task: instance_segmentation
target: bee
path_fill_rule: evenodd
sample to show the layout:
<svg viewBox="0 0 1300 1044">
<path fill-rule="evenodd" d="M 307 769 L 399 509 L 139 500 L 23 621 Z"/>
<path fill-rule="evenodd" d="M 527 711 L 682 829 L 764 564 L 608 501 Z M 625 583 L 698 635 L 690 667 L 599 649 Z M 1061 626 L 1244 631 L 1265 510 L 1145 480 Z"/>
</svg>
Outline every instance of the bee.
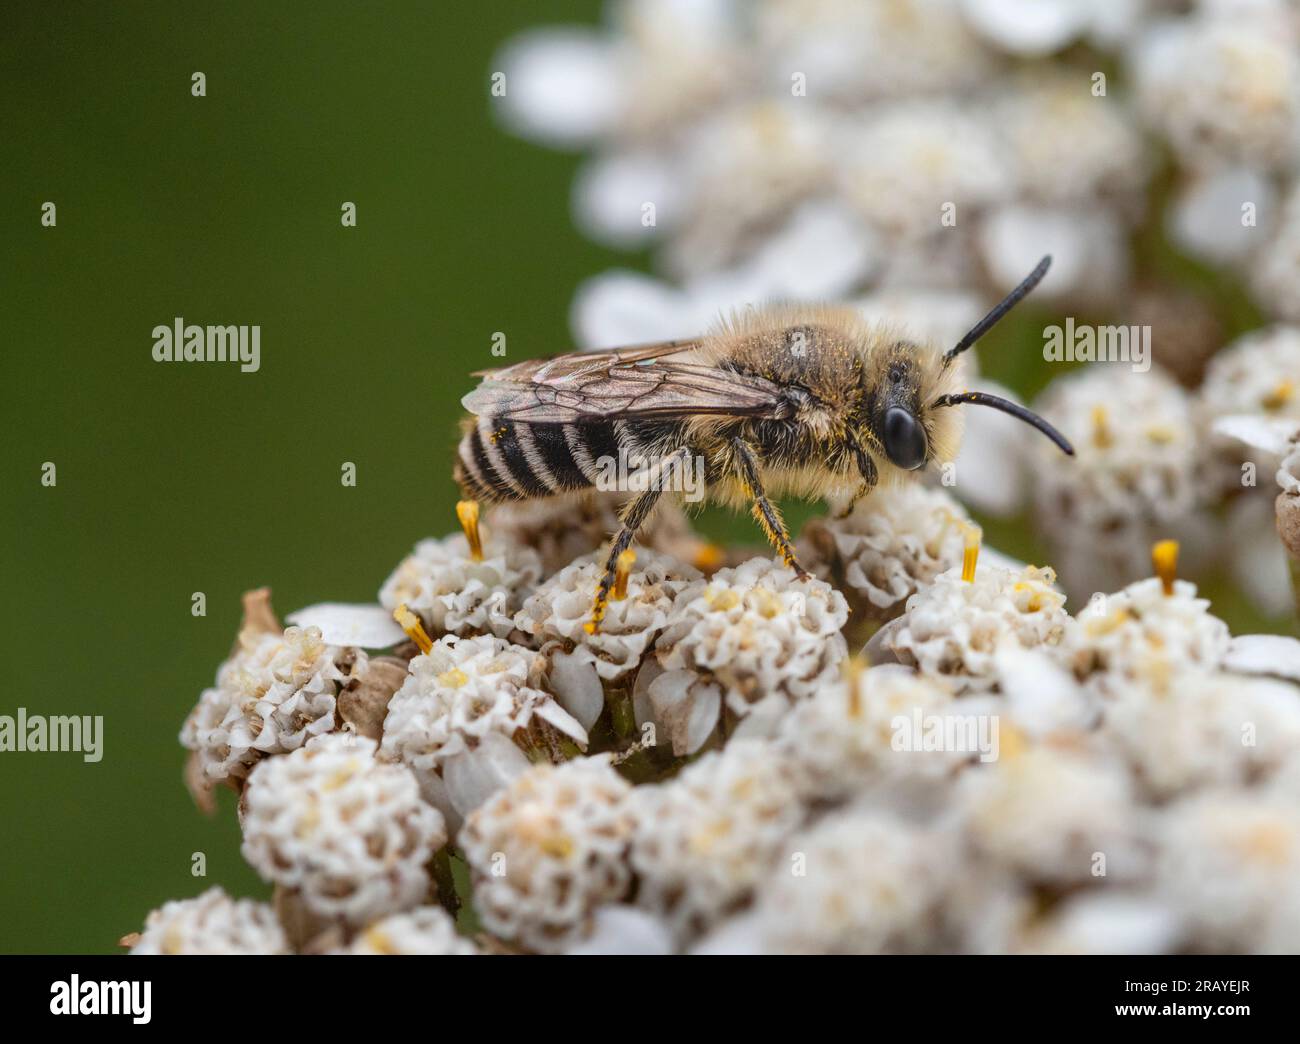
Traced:
<svg viewBox="0 0 1300 1044">
<path fill-rule="evenodd" d="M 609 351 L 571 353 L 477 373 L 483 381 L 461 401 L 471 417 L 465 421 L 453 474 L 467 501 L 502 502 L 552 497 L 600 488 L 601 465 L 619 457 L 649 462 L 636 491 L 625 503 L 594 598 L 588 631 L 599 628 L 621 559 L 670 483 L 655 480 L 699 461 L 709 499 L 749 508 L 775 550 L 800 578 L 806 578 L 773 497 L 827 498 L 853 504 L 880 484 L 900 482 L 935 463 L 954 460 L 962 432 L 959 405 L 987 406 L 1019 418 L 1047 436 L 1066 454 L 1074 454 L 1069 442 L 1051 424 L 1014 402 L 983 392 L 962 390 L 960 357 L 1042 280 L 1051 261 L 1045 256 L 1030 275 L 951 348 L 916 342 L 887 325 L 868 323 L 852 310 L 825 306 L 780 306 L 743 312 L 715 332 L 699 337 Z"/>
</svg>

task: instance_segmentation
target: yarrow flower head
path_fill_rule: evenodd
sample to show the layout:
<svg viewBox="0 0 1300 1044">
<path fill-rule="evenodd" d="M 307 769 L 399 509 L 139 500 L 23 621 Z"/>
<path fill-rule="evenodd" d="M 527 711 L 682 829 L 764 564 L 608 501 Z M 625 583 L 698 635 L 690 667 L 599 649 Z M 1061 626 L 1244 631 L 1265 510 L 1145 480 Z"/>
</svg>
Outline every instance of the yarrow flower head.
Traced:
<svg viewBox="0 0 1300 1044">
<path fill-rule="evenodd" d="M 1194 940 L 1196 948 L 1209 952 L 1293 952 L 1300 938 L 1300 814 L 1294 794 L 1227 787 L 1193 795 L 1173 806 L 1160 824 L 1161 855 L 1157 867 L 1158 892 L 1178 914 L 1184 940 Z"/>
<path fill-rule="evenodd" d="M 292 626 L 281 633 L 246 626 L 241 631 L 235 653 L 218 669 L 216 686 L 205 691 L 181 730 L 181 743 L 196 754 L 196 798 L 217 783 L 242 781 L 261 758 L 298 749 L 309 739 L 335 729 L 338 695 L 365 676 L 368 658 L 362 650 L 326 645 L 318 628 Z"/>
<path fill-rule="evenodd" d="M 214 886 L 195 898 L 170 901 L 148 915 L 143 932 L 132 941 L 130 953 L 140 955 L 193 955 L 286 954 L 292 952 L 272 906 L 246 899 L 233 900 L 219 887 Z"/>
<path fill-rule="evenodd" d="M 921 951 L 934 944 L 938 929 L 938 907 L 956 863 L 951 841 L 935 830 L 920 827 L 890 813 L 872 809 L 853 809 L 828 816 L 807 832 L 790 837 L 758 892 L 754 910 L 762 948 L 773 953 L 849 954 Z"/>
<path fill-rule="evenodd" d="M 1142 871 L 1139 823 L 1127 776 L 1115 762 L 1079 751 L 1041 746 L 1007 753 L 987 770 L 962 774 L 958 786 L 955 813 L 971 845 L 983 857 L 1030 880 L 1065 884 L 1089 881 L 1097 872 L 1096 853 L 1105 854 L 1104 872 L 1111 878 L 1135 877 Z"/>
<path fill-rule="evenodd" d="M 766 558 L 755 558 L 736 568 L 724 569 L 680 592 L 655 648 L 656 666 L 637 685 L 651 710 L 643 715 L 669 724 L 677 752 L 697 750 L 723 713 L 761 732 L 767 730 L 791 705 L 836 680 L 847 647 L 841 631 L 849 616 L 844 596 L 819 579 L 798 580 L 792 570 Z"/>
<path fill-rule="evenodd" d="M 333 951 L 340 954 L 357 955 L 427 955 L 450 956 L 476 955 L 480 952 L 471 941 L 457 933 L 455 924 L 445 910 L 438 906 L 424 906 L 407 912 L 394 914 L 375 922 L 361 931 L 345 946 Z"/>
<path fill-rule="evenodd" d="M 1278 165 L 1291 159 L 1300 122 L 1300 63 L 1296 56 L 1294 35 L 1282 25 L 1263 25 L 1251 19 L 1206 17 L 1157 25 L 1138 42 L 1130 64 L 1135 75 L 1138 100 L 1148 120 L 1164 135 L 1185 163 L 1194 168 L 1236 161 L 1263 168 Z M 1186 76 L 1189 68 L 1197 71 L 1194 77 Z"/>
<path fill-rule="evenodd" d="M 945 572 L 962 564 L 969 517 L 963 508 L 943 491 L 914 484 L 881 489 L 859 503 L 847 517 L 814 519 L 805 526 L 800 539 L 803 565 L 848 595 L 855 625 L 865 619 L 875 623 L 884 622 L 903 612 L 907 599 Z"/>
<path fill-rule="evenodd" d="M 409 675 L 389 703 L 381 747 L 384 756 L 407 765 L 420 780 L 425 796 L 441 808 L 448 802 L 461 815 L 472 809 L 498 787 L 529 767 L 525 749 L 556 758 L 565 739 L 585 749 L 588 733 L 540 685 L 545 662 L 536 652 L 488 635 L 468 638 L 443 637 L 428 652 L 412 658 Z"/>
<path fill-rule="evenodd" d="M 1189 397 L 1170 379 L 1155 369 L 1142 373 L 1117 365 L 1095 366 L 1054 380 L 1035 407 L 1070 439 L 1077 453 L 1067 469 L 1035 447 L 1035 523 L 1048 541 L 1066 589 L 1080 599 L 1146 575 L 1150 545 L 1166 537 L 1178 537 L 1191 552 L 1204 541 L 1200 514 L 1205 486 L 1200 466 L 1200 444 Z"/>
<path fill-rule="evenodd" d="M 970 580 L 964 579 L 962 570 L 949 570 L 909 599 L 906 614 L 877 633 L 868 649 L 874 656 L 890 655 L 930 677 L 948 679 L 963 691 L 988 691 L 998 683 L 997 652 L 1008 646 L 1028 649 L 1059 644 L 1065 634 L 1070 619 L 1064 608 L 1065 597 L 1055 587 L 1054 571 L 1029 566 L 1017 571 L 999 566 L 981 566 Z"/>
<path fill-rule="evenodd" d="M 845 800 L 883 781 L 915 778 L 938 779 L 950 774 L 970 755 L 959 751 L 926 751 L 900 741 L 903 730 L 910 728 L 916 715 L 924 721 L 949 713 L 961 713 L 947 684 L 899 665 L 885 664 L 872 668 L 851 670 L 843 681 L 825 687 L 795 708 L 781 723 L 776 745 L 789 753 L 809 796 L 819 800 Z"/>
<path fill-rule="evenodd" d="M 1258 330 L 1243 336 L 1221 350 L 1210 361 L 1196 399 L 1196 416 L 1207 430 L 1217 419 L 1239 415 L 1259 416 L 1271 423 L 1288 422 L 1300 431 L 1300 327 L 1282 324 Z M 1254 486 L 1243 484 L 1243 466 L 1249 461 L 1262 477 L 1276 471 L 1280 457 L 1249 446 L 1244 453 L 1240 442 L 1217 433 L 1208 443 L 1206 467 L 1221 493 L 1248 491 Z"/>
<path fill-rule="evenodd" d="M 1128 759 L 1137 780 L 1159 801 L 1202 786 L 1244 784 L 1279 772 L 1300 746 L 1300 688 L 1273 678 L 1248 678 L 1230 673 L 1182 669 L 1152 680 L 1145 679 L 1115 686 L 1104 713 L 1103 732 Z"/>
<path fill-rule="evenodd" d="M 1214 670 L 1227 652 L 1230 636 L 1227 625 L 1209 612 L 1209 601 L 1198 597 L 1195 584 L 1174 579 L 1167 591 L 1163 579 L 1154 577 L 1133 583 L 1116 594 L 1094 598 L 1078 616 L 1060 649 L 1061 655 L 1078 677 L 1102 693 L 1117 691 L 1136 681 L 1165 687 L 1180 669 Z"/>
<path fill-rule="evenodd" d="M 541 952 L 555 952 L 571 946 L 590 930 L 594 911 L 603 904 L 623 899 L 632 882 L 626 856 L 634 825 L 629 802 L 632 787 L 615 771 L 608 756 L 594 756 L 557 766 L 538 764 L 471 813 L 458 839 L 473 874 L 475 906 L 486 927 L 500 937 Z"/>
<path fill-rule="evenodd" d="M 440 540 L 422 540 L 411 555 L 404 559 L 381 587 L 378 600 L 390 613 L 403 604 L 419 615 L 434 638 L 446 634 L 467 635 L 489 633 L 502 638 L 510 636 L 514 614 L 542 576 L 542 563 L 536 551 L 498 540 L 489 534 L 481 556 L 475 556 L 464 534 L 456 534 Z"/>
<path fill-rule="evenodd" d="M 265 761 L 252 772 L 241 803 L 244 857 L 268 881 L 294 891 L 314 914 L 356 925 L 421 904 L 431 886 L 425 865 L 447 839 L 442 815 L 422 800 L 416 777 L 404 766 L 380 762 L 374 741 L 347 733 L 322 735 L 290 755 Z"/>
<path fill-rule="evenodd" d="M 706 754 L 668 783 L 638 786 L 631 799 L 638 826 L 631 848 L 631 862 L 639 881 L 636 903 L 666 918 L 679 939 L 685 940 L 709 927 L 747 900 L 789 834 L 801 824 L 806 813 L 788 763 L 770 743 L 762 740 L 736 739 L 723 750 Z"/>
<path fill-rule="evenodd" d="M 674 606 L 683 591 L 701 578 L 697 570 L 657 551 L 639 550 L 627 576 L 625 593 L 609 602 L 599 628 L 590 627 L 592 598 L 604 569 L 603 555 L 583 556 L 548 579 L 524 604 L 515 621 L 517 629 L 544 653 L 550 665 L 549 681 L 560 702 L 584 727 L 591 728 L 605 706 L 605 687 L 626 687 L 668 622 Z"/>
</svg>

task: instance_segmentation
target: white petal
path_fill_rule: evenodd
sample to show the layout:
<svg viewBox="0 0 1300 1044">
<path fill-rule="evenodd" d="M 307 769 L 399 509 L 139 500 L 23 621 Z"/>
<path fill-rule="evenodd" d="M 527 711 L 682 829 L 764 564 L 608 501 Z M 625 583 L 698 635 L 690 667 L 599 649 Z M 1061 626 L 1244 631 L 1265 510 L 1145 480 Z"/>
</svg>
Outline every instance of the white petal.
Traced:
<svg viewBox="0 0 1300 1044">
<path fill-rule="evenodd" d="M 378 605 L 331 603 L 320 603 L 299 610 L 286 616 L 287 623 L 302 627 L 317 626 L 320 630 L 326 644 L 374 649 L 388 648 L 404 640 L 405 634 L 387 610 Z"/>
<path fill-rule="evenodd" d="M 1279 456 L 1287 451 L 1291 438 L 1300 432 L 1300 423 L 1293 418 L 1280 418 L 1246 414 L 1234 414 L 1217 417 L 1211 427 L 1215 435 L 1236 440 L 1248 447 Z"/>
<path fill-rule="evenodd" d="M 552 657 L 549 678 L 560 704 L 571 714 L 584 729 L 591 729 L 604 707 L 604 691 L 594 666 L 589 659 L 584 659 L 569 653 L 557 652 Z"/>
<path fill-rule="evenodd" d="M 764 953 L 762 919 L 759 913 L 753 911 L 731 917 L 691 948 L 690 953 L 694 955 L 752 955 Z"/>
<path fill-rule="evenodd" d="M 535 712 L 539 718 L 545 721 L 559 731 L 573 739 L 581 749 L 585 749 L 588 742 L 587 732 L 577 721 L 557 703 L 549 700 L 538 705 Z"/>
<path fill-rule="evenodd" d="M 754 263 L 759 281 L 768 289 L 764 296 L 776 299 L 820 300 L 840 298 L 864 282 L 877 262 L 875 238 L 842 203 L 812 202 L 801 206 L 787 224 L 760 249 Z"/>
<path fill-rule="evenodd" d="M 1091 954 L 1147 954 L 1168 952 L 1179 940 L 1179 923 L 1171 911 L 1151 899 L 1121 895 L 1094 894 L 1082 895 L 1069 901 L 1062 907 L 1052 933 L 1071 952 Z"/>
<path fill-rule="evenodd" d="M 1231 640 L 1223 662 L 1223 668 L 1228 671 L 1243 674 L 1257 674 L 1270 675 L 1300 681 L 1300 640 L 1287 636 L 1264 634 L 1237 636 Z"/>
<path fill-rule="evenodd" d="M 1122 229 L 1114 216 L 1099 208 L 1075 209 L 1014 204 L 1002 207 L 985 218 L 978 235 L 980 251 L 996 285 L 1005 292 L 1018 285 L 1044 254 L 1052 255 L 1052 265 L 1037 291 L 1045 295 L 1112 293 L 1118 287 L 1127 285 L 1128 262 Z"/>
<path fill-rule="evenodd" d="M 654 713 L 654 719 L 666 729 L 676 755 L 692 754 L 701 747 L 716 726 L 721 706 L 721 690 L 715 685 L 704 685 L 692 671 L 674 670 L 659 675 L 649 686 L 648 694 Z"/>
<path fill-rule="evenodd" d="M 971 25 L 992 42 L 1013 53 L 1028 55 L 1045 55 L 1057 50 L 1078 36 L 1089 23 L 1088 3 L 1092 0 L 963 0 L 963 11 Z"/>
<path fill-rule="evenodd" d="M 622 107 L 622 81 L 615 52 L 598 33 L 576 28 L 542 28 L 521 34 L 509 41 L 496 57 L 493 69 L 505 75 L 505 95 L 496 99 L 502 119 L 516 134 L 555 146 L 578 146 L 612 129 Z"/>
<path fill-rule="evenodd" d="M 1268 616 L 1279 617 L 1289 614 L 1294 604 L 1287 554 L 1277 535 L 1275 510 L 1272 497 L 1245 497 L 1238 500 L 1230 509 L 1227 517 L 1225 549 L 1231 574 L 1238 585 L 1256 607 Z"/>
<path fill-rule="evenodd" d="M 638 151 L 602 156 L 587 163 L 579 171 L 573 187 L 573 206 L 576 220 L 585 233 L 599 242 L 620 249 L 636 249 L 677 225 L 682 204 L 681 178 L 662 158 L 652 153 Z M 644 219 L 645 204 L 654 204 L 654 222 L 648 225 Z"/>
<path fill-rule="evenodd" d="M 894 664 L 898 663 L 897 657 L 890 647 L 890 642 L 894 634 L 907 623 L 905 615 L 887 623 L 878 629 L 865 644 L 863 651 L 872 666 Z"/>
<path fill-rule="evenodd" d="M 642 665 L 638 671 L 632 695 L 634 717 L 638 727 L 650 722 L 659 725 L 655 717 L 653 704 L 649 695 L 650 685 L 664 670 L 656 657 L 650 656 Z M 666 730 L 656 728 L 655 745 L 662 745 L 668 742 Z"/>
<path fill-rule="evenodd" d="M 1190 253 L 1215 263 L 1239 262 L 1264 241 L 1274 223 L 1271 218 L 1275 194 L 1270 182 L 1256 171 L 1240 167 L 1221 171 L 1194 181 L 1180 194 L 1169 213 L 1168 220 L 1170 236 Z M 1242 220 L 1242 204 L 1253 203 L 1256 209 L 1256 225 L 1245 225 Z"/>
<path fill-rule="evenodd" d="M 448 759 L 443 765 L 443 778 L 451 805 L 461 816 L 467 815 L 484 802 L 498 790 L 507 785 L 529 768 L 529 760 L 511 740 L 499 733 L 489 732 L 483 736 L 476 749 L 458 754 Z"/>
<path fill-rule="evenodd" d="M 650 913 L 626 905 L 608 905 L 595 910 L 593 930 L 586 940 L 567 951 L 571 955 L 667 955 L 673 952 L 671 933 L 665 923 Z"/>
<path fill-rule="evenodd" d="M 1006 517 L 1016 513 L 1023 504 L 1026 491 L 1026 464 L 1022 450 L 1026 438 L 1036 437 L 1028 432 L 1023 422 L 996 410 L 978 407 L 953 407 L 963 410 L 964 432 L 954 471 L 955 484 L 951 489 L 959 498 L 979 510 L 998 517 Z M 972 387 L 1019 402 L 1018 397 L 1008 389 L 990 381 L 971 381 Z"/>
<path fill-rule="evenodd" d="M 1062 730 L 1078 730 L 1087 726 L 1092 716 L 1089 702 L 1084 691 L 1070 674 L 1045 653 L 1037 650 L 1027 650 L 1010 644 L 999 649 L 994 657 L 1000 685 L 1016 723 L 1032 735 L 1041 736 Z"/>
<path fill-rule="evenodd" d="M 587 280 L 579 286 L 571 306 L 570 323 L 576 340 L 583 349 L 600 349 L 691 336 L 699 334 L 690 301 L 683 294 L 666 284 L 647 275 L 625 270 L 612 270 Z"/>
</svg>

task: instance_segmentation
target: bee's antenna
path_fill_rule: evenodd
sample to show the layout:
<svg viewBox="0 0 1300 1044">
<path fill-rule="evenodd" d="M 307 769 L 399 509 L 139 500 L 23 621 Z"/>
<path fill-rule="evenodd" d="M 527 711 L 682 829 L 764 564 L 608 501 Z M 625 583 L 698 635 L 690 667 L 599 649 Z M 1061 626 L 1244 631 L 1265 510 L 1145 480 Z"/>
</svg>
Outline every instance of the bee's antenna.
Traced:
<svg viewBox="0 0 1300 1044">
<path fill-rule="evenodd" d="M 937 408 L 962 404 L 967 404 L 988 406 L 1020 419 L 1045 435 L 1067 455 L 1074 456 L 1074 449 L 1068 440 L 1054 427 L 1041 417 L 1024 407 L 1007 399 L 987 393 L 970 391 L 941 396 L 932 404 L 932 408 Z"/>
<path fill-rule="evenodd" d="M 943 355 L 943 366 L 949 366 L 955 357 L 972 346 L 1013 308 L 1022 299 L 1037 286 L 1049 269 L 1051 261 L 1051 255 L 1045 255 L 1030 274 L 950 349 Z"/>
</svg>

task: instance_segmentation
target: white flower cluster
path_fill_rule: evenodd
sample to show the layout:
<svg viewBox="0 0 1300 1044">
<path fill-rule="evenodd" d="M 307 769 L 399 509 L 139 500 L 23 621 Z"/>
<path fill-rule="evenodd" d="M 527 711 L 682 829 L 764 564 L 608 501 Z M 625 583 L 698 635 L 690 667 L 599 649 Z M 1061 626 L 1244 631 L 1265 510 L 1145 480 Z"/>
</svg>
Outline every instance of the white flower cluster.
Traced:
<svg viewBox="0 0 1300 1044">
<path fill-rule="evenodd" d="M 669 782 L 638 787 L 631 798 L 637 825 L 629 856 L 639 882 L 636 903 L 665 918 L 678 939 L 689 939 L 747 901 L 784 839 L 802 822 L 804 811 L 792 766 L 771 743 L 760 740 L 737 739 L 722 750 L 706 754 Z"/>
<path fill-rule="evenodd" d="M 269 905 L 245 899 L 233 900 L 219 887 L 213 887 L 193 899 L 170 901 L 148 915 L 143 932 L 131 940 L 130 953 L 148 955 L 187 955 L 218 954 L 225 955 L 284 954 L 291 952 L 288 942 L 274 911 Z"/>
<path fill-rule="evenodd" d="M 1177 384 L 1155 369 L 1142 374 L 1117 365 L 1090 369 L 1055 380 L 1034 407 L 1071 439 L 1076 456 L 1065 466 L 1035 445 L 1033 478 L 1036 524 L 1046 537 L 1067 589 L 1081 600 L 1146 573 L 1150 546 L 1158 539 L 1175 535 L 1190 549 L 1207 542 L 1188 528 L 1197 519 L 1205 488 L 1198 433 L 1189 397 Z"/>
<path fill-rule="evenodd" d="M 443 637 L 426 653 L 412 658 L 405 681 L 389 701 L 381 746 L 384 755 L 409 767 L 417 775 L 426 798 L 439 807 L 463 815 L 482 802 L 495 789 L 527 769 L 529 762 L 524 750 L 539 747 L 545 751 L 563 736 L 585 749 L 588 734 L 548 693 L 537 687 L 544 662 L 536 652 L 488 635 L 475 637 Z"/>
<path fill-rule="evenodd" d="M 482 559 L 475 559 L 465 537 L 459 533 L 441 540 L 429 539 L 421 541 L 410 556 L 403 560 L 380 588 L 379 601 L 390 612 L 404 604 L 422 618 L 434 635 L 490 632 L 498 637 L 508 637 L 512 629 L 514 613 L 542 576 L 542 565 L 536 550 L 496 539 L 489 533 Z"/>
<path fill-rule="evenodd" d="M 378 761 L 376 743 L 363 737 L 342 733 L 321 736 L 289 755 L 263 761 L 251 775 L 241 803 L 244 857 L 268 880 L 299 895 L 313 913 L 357 926 L 414 905 L 425 897 L 431 883 L 425 865 L 447 839 L 442 815 L 422 800 L 417 780 L 407 768 Z"/>
<path fill-rule="evenodd" d="M 473 873 L 475 907 L 487 928 L 500 937 L 543 952 L 561 951 L 583 936 L 597 907 L 622 899 L 632 883 L 626 852 L 633 835 L 633 820 L 629 801 L 633 787 L 614 770 L 608 756 L 595 756 L 556 766 L 538 764 L 471 814 L 458 838 Z"/>
<path fill-rule="evenodd" d="M 836 678 L 847 648 L 841 632 L 849 615 L 844 597 L 820 579 L 798 580 L 792 570 L 765 558 L 755 558 L 734 569 L 724 569 L 682 591 L 656 645 L 657 666 L 662 670 L 648 686 L 647 697 L 658 718 L 681 710 L 682 701 L 704 700 L 710 709 L 687 712 L 687 716 L 715 720 L 723 711 L 744 724 L 775 721 L 792 705 Z M 687 742 L 690 751 L 700 744 Z"/>
<path fill-rule="evenodd" d="M 801 564 L 848 594 L 856 623 L 866 617 L 879 624 L 901 613 L 908 598 L 944 572 L 961 564 L 969 518 L 962 506 L 944 492 L 915 484 L 881 489 L 868 499 L 859 502 L 847 517 L 814 519 L 805 526 L 801 536 Z"/>
<path fill-rule="evenodd" d="M 923 675 L 957 679 L 964 688 L 985 691 L 997 683 L 997 655 L 1009 645 L 1026 649 L 1059 644 L 1064 638 L 1070 618 L 1063 608 L 1065 597 L 1054 588 L 1055 576 L 1051 569 L 1028 567 L 1018 571 L 998 566 L 979 567 L 972 581 L 963 580 L 961 570 L 946 571 L 910 599 L 906 614 L 872 638 L 872 650 L 894 655 L 901 663 L 917 666 Z"/>
<path fill-rule="evenodd" d="M 182 728 L 181 743 L 197 755 L 197 787 L 204 788 L 230 781 L 242 781 L 261 757 L 299 749 L 310 738 L 334 730 L 338 695 L 343 688 L 365 675 L 368 660 L 362 650 L 326 645 L 318 628 L 291 626 L 282 633 L 243 628 L 234 655 L 219 668 L 215 687 L 205 690 Z"/>
<path fill-rule="evenodd" d="M 346 721 L 291 750 L 265 751 L 242 782 L 243 855 L 276 890 L 274 905 L 234 902 L 218 891 L 162 908 L 129 943 L 141 952 L 453 953 L 500 952 L 1048 952 L 1281 950 L 1300 944 L 1300 850 L 1291 844 L 1300 797 L 1300 641 L 1273 636 L 1232 636 L 1191 583 L 1171 577 L 1168 549 L 1155 557 L 1161 575 L 1092 599 L 1072 617 L 1049 569 L 970 560 L 972 527 L 941 492 L 891 492 L 844 519 L 813 523 L 802 544 L 830 548 L 828 576 L 861 562 L 909 588 L 901 615 L 881 627 L 866 648 L 874 667 L 848 655 L 849 604 L 832 586 L 760 557 L 705 577 L 662 552 L 642 551 L 600 629 L 586 628 L 598 561 L 589 555 L 538 578 L 503 639 L 484 615 L 480 631 L 432 639 L 407 617 L 411 638 L 428 651 L 374 658 L 404 675 L 372 697 L 384 713 L 376 740 Z M 334 663 L 320 634 L 278 634 L 268 626 L 252 645 L 312 651 L 287 679 L 299 687 Z M 374 607 L 330 608 L 331 634 L 363 634 Z M 482 937 L 460 936 L 454 915 L 468 904 Z M 468 891 L 452 869 L 468 865 Z"/>
<path fill-rule="evenodd" d="M 457 933 L 454 922 L 443 908 L 436 906 L 426 906 L 407 912 L 392 915 L 373 923 L 344 947 L 337 949 L 335 953 L 353 955 L 431 955 L 454 956 L 473 955 L 479 952 L 472 942 Z"/>
</svg>

